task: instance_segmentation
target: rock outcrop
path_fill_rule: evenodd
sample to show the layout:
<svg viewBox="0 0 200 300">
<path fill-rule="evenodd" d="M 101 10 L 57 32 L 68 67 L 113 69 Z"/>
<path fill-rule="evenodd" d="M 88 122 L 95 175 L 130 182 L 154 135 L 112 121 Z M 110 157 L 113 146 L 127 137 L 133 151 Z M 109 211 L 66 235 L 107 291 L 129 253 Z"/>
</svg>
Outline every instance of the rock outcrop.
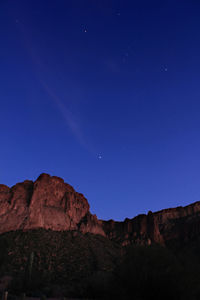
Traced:
<svg viewBox="0 0 200 300">
<path fill-rule="evenodd" d="M 57 231 L 70 230 L 79 230 L 85 233 L 90 232 L 97 234 L 105 235 L 100 222 L 97 218 L 89 213 L 89 205 L 87 199 L 81 194 L 76 192 L 73 187 L 66 183 L 61 178 L 42 173 L 35 182 L 27 181 L 15 185 L 14 187 L 10 188 L 4 185 L 0 185 L 0 233 L 21 229 L 26 230 L 40 228 L 49 229 Z"/>
<path fill-rule="evenodd" d="M 166 209 L 153 213 L 150 210 L 147 215 L 139 215 L 132 219 L 126 219 L 122 222 L 116 222 L 112 220 L 108 221 L 103 221 L 103 227 L 106 234 L 109 238 L 118 242 L 123 245 L 134 244 L 146 244 L 157 243 L 163 245 L 167 245 L 174 241 L 181 243 L 186 242 L 190 240 L 199 236 L 200 232 L 200 202 L 196 202 L 192 204 L 184 207 L 179 207 Z"/>
<path fill-rule="evenodd" d="M 200 201 L 184 207 L 165 209 L 154 213 L 150 212 L 146 215 L 139 215 L 132 219 L 126 219 L 122 222 L 98 220 L 96 216 L 90 213 L 87 199 L 81 194 L 76 192 L 73 187 L 66 183 L 61 178 L 42 173 L 35 182 L 31 181 L 26 181 L 17 184 L 11 188 L 4 185 L 0 185 L 0 233 L 21 229 L 26 230 L 39 228 L 50 229 L 56 231 L 78 230 L 83 233 L 88 233 L 99 234 L 117 242 L 123 245 L 133 244 L 146 244 L 157 243 L 165 245 L 173 241 L 187 241 L 194 238 L 200 234 Z"/>
</svg>

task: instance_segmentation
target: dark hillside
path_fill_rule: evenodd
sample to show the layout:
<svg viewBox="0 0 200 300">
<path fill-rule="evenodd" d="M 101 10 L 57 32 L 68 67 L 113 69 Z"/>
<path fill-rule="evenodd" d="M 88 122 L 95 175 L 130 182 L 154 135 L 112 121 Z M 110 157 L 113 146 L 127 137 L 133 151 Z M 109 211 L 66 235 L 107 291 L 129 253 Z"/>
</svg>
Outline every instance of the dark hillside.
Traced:
<svg viewBox="0 0 200 300">
<path fill-rule="evenodd" d="M 154 297 L 154 300 L 163 299 L 199 300 L 200 292 L 199 284 L 200 280 L 200 241 L 196 238 L 187 243 L 174 240 L 172 244 L 165 247 L 154 244 L 147 246 L 138 246 L 134 245 L 123 247 L 102 236 L 89 233 L 85 234 L 75 231 L 63 231 L 57 232 L 43 229 L 24 231 L 13 231 L 0 235 L 0 279 L 8 278 L 12 279 L 7 288 L 10 294 L 19 295 L 23 292 L 31 296 L 40 296 L 44 294 L 48 297 L 56 297 L 63 296 L 68 297 L 96 299 L 129 299 L 130 292 L 134 299 L 142 300 Z"/>
<path fill-rule="evenodd" d="M 13 279 L 10 288 L 13 293 L 17 294 L 23 291 L 35 294 L 42 292 L 48 295 L 55 296 L 59 295 L 80 296 L 84 294 L 91 279 L 100 274 L 104 277 L 108 276 L 112 272 L 121 253 L 121 247 L 105 238 L 99 235 L 87 234 L 84 235 L 77 231 L 57 232 L 49 230 L 40 229 L 25 232 L 21 231 L 15 231 L 0 235 L 0 249 L 1 253 L 0 268 L 0 273 L 1 277 L 10 275 Z"/>
</svg>

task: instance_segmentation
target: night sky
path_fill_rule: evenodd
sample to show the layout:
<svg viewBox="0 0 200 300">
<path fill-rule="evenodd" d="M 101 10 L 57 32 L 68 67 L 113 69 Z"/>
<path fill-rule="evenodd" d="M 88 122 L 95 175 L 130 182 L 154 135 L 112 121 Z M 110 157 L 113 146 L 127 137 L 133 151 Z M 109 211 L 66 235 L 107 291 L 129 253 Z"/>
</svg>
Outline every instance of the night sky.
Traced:
<svg viewBox="0 0 200 300">
<path fill-rule="evenodd" d="M 34 180 L 43 172 L 61 177 L 78 191 L 85 195 L 91 206 L 91 212 L 96 214 L 98 218 L 122 220 L 126 217 L 131 218 L 138 214 L 191 203 L 200 199 L 200 4 L 198 0 L 147 1 L 105 0 L 0 0 L 0 7 L 0 183 L 11 186 L 26 179 Z"/>
</svg>

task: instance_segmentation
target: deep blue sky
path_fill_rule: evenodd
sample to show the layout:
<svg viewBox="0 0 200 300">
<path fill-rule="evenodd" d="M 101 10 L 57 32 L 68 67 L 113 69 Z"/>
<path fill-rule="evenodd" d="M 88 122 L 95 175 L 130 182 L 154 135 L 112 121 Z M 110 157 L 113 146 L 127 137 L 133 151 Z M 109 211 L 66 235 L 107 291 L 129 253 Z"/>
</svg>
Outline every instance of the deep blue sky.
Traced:
<svg viewBox="0 0 200 300">
<path fill-rule="evenodd" d="M 96 213 L 99 218 L 120 220 L 139 214 L 179 205 L 185 205 L 200 199 L 200 2 L 196 0 L 181 1 L 105 0 L 47 0 L 0 0 L 0 173 L 0 182 L 11 186 L 26 179 L 34 180 L 43 172 L 62 177 L 77 190 L 86 196 L 91 206 L 92 213 Z"/>
</svg>

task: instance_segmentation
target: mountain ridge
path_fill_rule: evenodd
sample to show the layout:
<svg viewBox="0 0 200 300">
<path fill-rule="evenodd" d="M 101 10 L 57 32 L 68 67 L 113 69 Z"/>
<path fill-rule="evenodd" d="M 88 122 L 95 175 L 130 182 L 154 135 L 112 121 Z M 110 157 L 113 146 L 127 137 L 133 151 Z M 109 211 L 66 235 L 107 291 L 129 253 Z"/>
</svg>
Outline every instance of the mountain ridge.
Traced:
<svg viewBox="0 0 200 300">
<path fill-rule="evenodd" d="M 106 220 L 99 220 L 96 215 L 91 214 L 89 203 L 82 193 L 76 192 L 72 186 L 65 182 L 62 178 L 43 173 L 35 181 L 25 180 L 24 182 L 18 183 L 10 188 L 6 185 L 0 184 L 0 234 L 14 230 L 28 230 L 40 228 L 49 229 L 56 231 L 70 231 L 77 230 L 84 234 L 87 233 L 98 234 L 117 242 L 124 246 L 131 244 L 149 245 L 153 243 L 164 245 L 168 244 L 173 239 L 180 240 L 184 234 L 184 241 L 187 241 L 192 235 L 200 233 L 200 200 L 188 205 L 163 209 L 152 213 L 150 210 L 147 214 L 141 214 L 136 216 L 131 219 L 127 218 L 123 221 Z"/>
</svg>

